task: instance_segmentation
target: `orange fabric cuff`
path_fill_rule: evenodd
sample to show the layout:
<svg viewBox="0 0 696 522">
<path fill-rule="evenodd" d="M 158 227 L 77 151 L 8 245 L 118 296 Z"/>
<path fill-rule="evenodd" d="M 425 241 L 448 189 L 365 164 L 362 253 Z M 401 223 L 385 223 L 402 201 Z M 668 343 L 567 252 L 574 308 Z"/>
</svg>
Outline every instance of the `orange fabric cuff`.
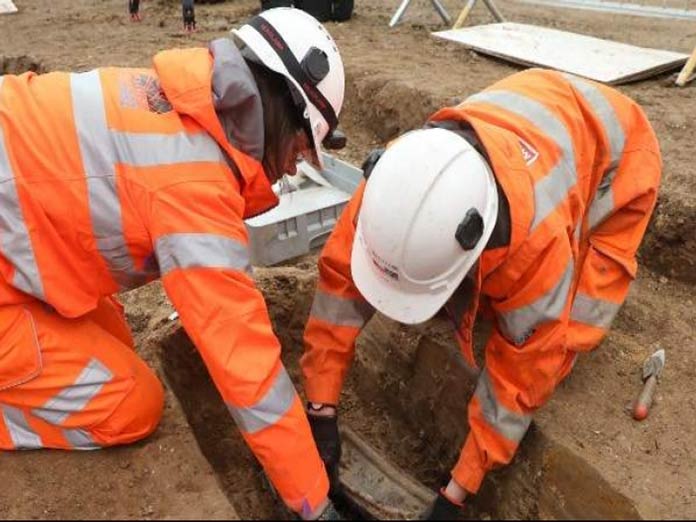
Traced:
<svg viewBox="0 0 696 522">
<path fill-rule="evenodd" d="M 329 488 L 329 482 L 327 473 L 322 473 L 318 475 L 318 479 L 314 487 L 310 489 L 302 500 L 301 505 L 291 505 L 290 507 L 299 514 L 305 517 L 309 517 L 323 501 L 327 499 Z"/>
<path fill-rule="evenodd" d="M 341 378 L 327 376 L 315 376 L 310 379 L 305 379 L 304 384 L 304 388 L 307 400 L 311 402 L 327 404 L 338 405 L 343 384 Z"/>
<path fill-rule="evenodd" d="M 475 440 L 469 435 L 462 450 L 460 457 L 452 472 L 452 477 L 457 483 L 461 487 L 471 494 L 476 494 L 480 488 L 482 482 L 486 475 L 487 471 L 480 459 Z"/>
</svg>

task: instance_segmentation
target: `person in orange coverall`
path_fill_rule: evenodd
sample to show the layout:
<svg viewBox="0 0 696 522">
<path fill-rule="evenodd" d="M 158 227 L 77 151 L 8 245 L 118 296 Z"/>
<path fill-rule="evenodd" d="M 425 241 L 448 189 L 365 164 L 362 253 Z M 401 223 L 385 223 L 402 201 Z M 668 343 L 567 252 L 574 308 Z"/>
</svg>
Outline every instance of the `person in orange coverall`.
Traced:
<svg viewBox="0 0 696 522">
<path fill-rule="evenodd" d="M 373 152 L 364 167 L 367 179 L 353 197 L 320 255 L 318 287 L 305 333 L 305 350 L 302 363 L 311 426 L 335 488 L 340 450 L 336 410 L 344 380 L 353 357 L 356 337 L 375 310 L 402 323 L 420 323 L 443 309 L 452 320 L 463 356 L 473 367 L 472 330 L 480 301 L 493 313 L 494 328 L 485 348 L 485 362 L 468 409 L 469 433 L 450 478 L 426 516 L 431 519 L 456 518 L 467 495 L 476 494 L 487 471 L 510 462 L 530 424 L 533 412 L 548 400 L 557 384 L 571 372 L 577 354 L 597 347 L 625 299 L 637 269 L 636 254 L 655 204 L 661 173 L 661 157 L 656 136 L 639 106 L 616 90 L 566 74 L 540 69 L 511 75 L 456 107 L 445 108 L 433 115 L 424 129 L 413 131 L 395 140 L 385 152 Z"/>
<path fill-rule="evenodd" d="M 114 294 L 159 278 L 243 435 L 285 503 L 304 518 L 332 517 L 336 514 L 327 498 L 329 483 L 300 400 L 280 358 L 280 344 L 274 334 L 263 298 L 252 278 L 244 219 L 271 209 L 279 201 L 271 186 L 283 173 L 294 174 L 298 158 L 320 163 L 320 144 L 336 148 L 345 141 L 336 126 L 344 95 L 344 69 L 336 44 L 320 23 L 299 9 L 268 10 L 208 47 L 165 51 L 155 55 L 153 69 L 102 68 L 80 73 L 0 75 L 0 422 L 0 449 L 94 449 L 141 440 L 155 430 L 163 409 L 163 390 L 156 376 L 134 352 L 130 331 Z"/>
</svg>

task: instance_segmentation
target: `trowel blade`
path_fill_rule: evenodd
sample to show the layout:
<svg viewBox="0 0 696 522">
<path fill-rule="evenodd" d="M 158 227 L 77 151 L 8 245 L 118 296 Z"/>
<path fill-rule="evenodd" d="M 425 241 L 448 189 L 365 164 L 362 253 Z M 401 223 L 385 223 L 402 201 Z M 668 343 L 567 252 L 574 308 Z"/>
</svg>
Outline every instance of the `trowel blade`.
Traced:
<svg viewBox="0 0 696 522">
<path fill-rule="evenodd" d="M 643 380 L 647 379 L 651 376 L 659 377 L 664 367 L 665 363 L 665 353 L 664 349 L 659 349 L 646 359 L 643 366 Z"/>
</svg>

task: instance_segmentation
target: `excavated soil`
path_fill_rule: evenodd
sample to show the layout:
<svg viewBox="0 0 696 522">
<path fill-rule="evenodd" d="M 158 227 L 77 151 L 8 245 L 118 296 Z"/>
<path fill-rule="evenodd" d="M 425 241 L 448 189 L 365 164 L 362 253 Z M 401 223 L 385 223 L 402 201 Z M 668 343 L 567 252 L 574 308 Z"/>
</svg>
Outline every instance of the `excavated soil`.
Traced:
<svg viewBox="0 0 696 522">
<path fill-rule="evenodd" d="M 641 251 L 641 273 L 608 338 L 597 351 L 580 358 L 575 370 L 537 417 L 513 466 L 491 475 L 468 508 L 468 516 L 519 518 L 696 518 L 696 422 L 693 285 L 696 281 L 696 190 L 693 183 L 696 87 L 671 88 L 671 75 L 658 78 L 620 87 L 644 107 L 658 134 L 664 155 L 664 175 L 658 206 Z M 287 518 L 228 416 L 196 352 L 177 323 L 166 318 L 173 311 L 157 283 L 123 296 L 141 355 L 154 367 L 167 386 L 167 405 L 160 429 L 149 439 L 133 446 L 91 453 L 34 452 L 0 455 L 0 518 Z M 404 470 L 433 489 L 439 485 L 466 434 L 466 404 L 476 377 L 463 366 L 448 325 L 438 319 L 418 327 L 405 327 L 377 317 L 362 335 L 341 405 L 342 420 Z M 415 0 L 400 26 L 390 31 L 386 26 L 397 2 L 357 0 L 355 18 L 347 24 L 328 24 L 341 49 L 347 69 L 347 96 L 342 120 L 351 142 L 342 157 L 358 164 L 370 149 L 423 122 L 427 115 L 443 105 L 454 102 L 519 69 L 429 37 L 429 31 L 443 28 L 427 0 Z M 157 49 L 204 44 L 257 11 L 257 0 L 236 0 L 196 7 L 200 30 L 192 36 L 182 35 L 178 1 L 143 1 L 144 22 L 130 24 L 122 0 L 14 0 L 21 13 L 0 17 L 0 74 L 26 71 L 83 70 L 102 65 L 147 66 Z M 538 24 L 640 45 L 689 52 L 696 43 L 694 23 L 538 7 L 502 0 L 498 7 L 513 21 Z M 297 360 L 301 354 L 301 337 L 316 280 L 315 255 L 255 273 L 267 301 L 291 376 L 299 383 Z M 625 410 L 640 387 L 639 367 L 658 344 L 667 350 L 667 365 L 650 418 L 641 424 L 633 421 Z M 469 23 L 488 23 L 491 17 L 478 4 Z M 450 0 L 444 2 L 454 16 L 461 2 Z"/>
</svg>

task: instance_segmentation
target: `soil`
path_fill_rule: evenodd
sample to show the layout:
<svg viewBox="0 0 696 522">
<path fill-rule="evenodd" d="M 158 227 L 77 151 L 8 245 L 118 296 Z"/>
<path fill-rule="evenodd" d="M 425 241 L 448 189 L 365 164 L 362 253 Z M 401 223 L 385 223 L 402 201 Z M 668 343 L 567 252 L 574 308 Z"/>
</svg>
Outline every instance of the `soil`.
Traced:
<svg viewBox="0 0 696 522">
<path fill-rule="evenodd" d="M 522 518 L 696 518 L 696 434 L 694 292 L 696 281 L 696 189 L 693 184 L 696 84 L 680 89 L 671 86 L 673 75 L 665 75 L 619 88 L 644 106 L 661 142 L 664 162 L 663 181 L 655 214 L 641 249 L 639 276 L 606 341 L 594 352 L 580 358 L 573 373 L 537 417 L 514 465 L 491 475 L 468 509 L 468 516 Z M 30 452 L 0 455 L 0 518 L 287 518 L 227 414 L 196 353 L 177 322 L 166 319 L 173 310 L 157 283 L 122 296 L 142 355 L 165 380 L 168 404 L 160 427 L 152 437 L 136 445 L 92 453 Z M 452 464 L 466 431 L 466 405 L 475 377 L 462 366 L 449 326 L 437 320 L 420 327 L 405 327 L 377 317 L 360 339 L 358 353 L 341 404 L 342 420 L 395 464 L 431 488 L 436 488 Z M 386 27 L 397 2 L 356 1 L 355 16 L 349 23 L 327 25 L 339 44 L 347 70 L 347 94 L 341 122 L 351 141 L 341 157 L 359 165 L 369 150 L 420 124 L 430 114 L 520 69 L 432 38 L 429 33 L 443 28 L 429 1 L 414 1 L 398 28 Z M 182 33 L 179 1 L 152 0 L 143 3 L 144 22 L 131 24 L 122 0 L 15 0 L 20 13 L 0 17 L 0 74 L 25 71 L 85 70 L 102 65 L 149 66 L 153 53 L 165 48 L 200 45 L 223 35 L 259 9 L 256 0 L 235 0 L 196 7 L 199 31 L 190 36 Z M 690 22 L 537 7 L 512 0 L 498 0 L 498 6 L 510 20 L 552 27 L 649 47 L 690 52 L 696 44 L 696 27 Z M 279 267 L 256 270 L 257 280 L 266 297 L 291 377 L 298 383 L 302 333 L 316 280 L 315 254 Z M 660 345 L 667 350 L 667 364 L 650 417 L 641 424 L 631 420 L 625 408 L 639 391 L 642 360 Z M 480 2 L 472 12 L 468 25 L 493 21 Z M 454 16 L 462 2 L 450 0 L 443 2 Z"/>
</svg>

